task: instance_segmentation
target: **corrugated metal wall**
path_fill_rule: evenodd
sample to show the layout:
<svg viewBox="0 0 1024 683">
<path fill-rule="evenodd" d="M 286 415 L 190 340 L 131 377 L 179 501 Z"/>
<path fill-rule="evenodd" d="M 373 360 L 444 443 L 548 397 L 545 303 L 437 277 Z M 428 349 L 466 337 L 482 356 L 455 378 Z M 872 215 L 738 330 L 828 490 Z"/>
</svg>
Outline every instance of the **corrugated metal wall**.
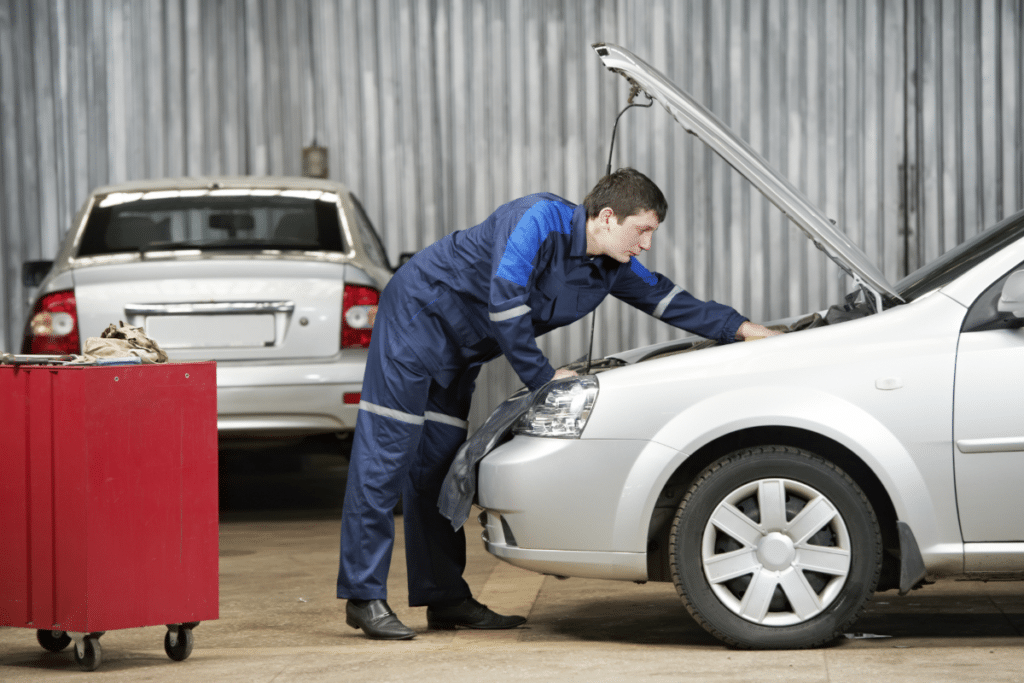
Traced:
<svg viewBox="0 0 1024 683">
<path fill-rule="evenodd" d="M 95 185 L 146 177 L 227 173 L 299 174 L 301 148 L 315 140 L 329 149 L 331 173 L 360 195 L 393 257 L 482 220 L 497 204 L 531 191 L 549 190 L 578 201 L 604 170 L 611 126 L 628 93 L 624 80 L 605 71 L 589 46 L 599 40 L 622 44 L 648 60 L 706 104 L 838 221 L 893 280 L 1024 204 L 1024 44 L 1024 13 L 1016 0 L 865 0 L 848 2 L 712 0 L 0 0 L 0 345 L 16 350 L 25 314 L 19 264 L 28 259 L 51 258 L 78 205 Z M 682 131 L 658 106 L 628 113 L 622 122 L 613 165 L 638 166 L 663 186 L 672 206 L 645 265 L 667 274 L 699 296 L 729 303 L 759 321 L 827 306 L 845 289 L 834 268 L 728 167 Z M 667 339 L 678 332 L 611 301 L 599 309 L 596 354 Z M 482 374 L 474 422 L 518 384 L 503 361 L 497 361 Z M 586 353 L 587 322 L 550 334 L 541 344 L 557 364 Z"/>
<path fill-rule="evenodd" d="M 1002 217 L 1024 207 L 1024 8 L 1019 0 L 993 0 L 974 2 L 938 1 L 911 4 L 907 23 L 916 29 L 907 36 L 907 52 L 918 66 L 908 81 L 908 150 L 906 161 L 909 177 L 908 225 L 912 231 L 907 261 L 910 270 L 931 260 Z"/>
</svg>

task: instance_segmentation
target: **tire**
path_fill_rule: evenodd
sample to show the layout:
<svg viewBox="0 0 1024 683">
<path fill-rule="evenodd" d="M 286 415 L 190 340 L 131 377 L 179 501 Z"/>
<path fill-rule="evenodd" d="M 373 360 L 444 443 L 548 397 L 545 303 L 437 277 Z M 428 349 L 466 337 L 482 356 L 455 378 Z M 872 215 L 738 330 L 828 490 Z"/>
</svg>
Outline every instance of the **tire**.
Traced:
<svg viewBox="0 0 1024 683">
<path fill-rule="evenodd" d="M 171 638 L 172 634 L 170 629 L 165 633 L 164 644 L 165 651 L 169 658 L 175 661 L 183 661 L 188 658 L 192 651 L 194 642 L 194 638 L 192 633 L 192 629 L 182 625 L 177 630 L 176 642 L 172 644 Z"/>
<path fill-rule="evenodd" d="M 882 564 L 882 541 L 877 519 L 865 494 L 848 475 L 831 463 L 811 453 L 791 447 L 769 446 L 736 451 L 711 465 L 696 478 L 676 512 L 670 535 L 670 558 L 673 581 L 686 608 L 704 629 L 731 646 L 748 649 L 793 649 L 815 647 L 836 639 L 860 614 L 877 585 Z"/>
<path fill-rule="evenodd" d="M 49 630 L 39 629 L 36 634 L 38 643 L 45 649 L 51 652 L 58 653 L 64 650 L 71 642 L 72 638 L 63 631 L 57 630 Z"/>
<path fill-rule="evenodd" d="M 98 636 L 90 634 L 83 639 L 83 648 L 80 653 L 77 643 L 74 649 L 74 659 L 81 669 L 85 671 L 93 671 L 97 669 L 102 662 L 102 650 L 100 645 Z"/>
</svg>

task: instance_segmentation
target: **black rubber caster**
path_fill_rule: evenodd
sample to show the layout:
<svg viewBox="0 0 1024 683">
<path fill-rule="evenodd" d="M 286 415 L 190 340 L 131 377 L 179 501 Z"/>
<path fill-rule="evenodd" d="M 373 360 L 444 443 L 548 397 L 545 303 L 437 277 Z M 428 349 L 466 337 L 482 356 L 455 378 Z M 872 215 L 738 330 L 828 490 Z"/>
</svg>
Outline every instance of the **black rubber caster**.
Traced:
<svg viewBox="0 0 1024 683">
<path fill-rule="evenodd" d="M 39 644 L 45 649 L 51 652 L 58 653 L 64 650 L 72 641 L 71 637 L 61 630 L 47 630 L 39 629 L 36 633 Z"/>
<path fill-rule="evenodd" d="M 164 648 L 169 658 L 175 661 L 182 661 L 188 658 L 192 651 L 194 642 L 194 638 L 192 633 L 192 629 L 188 624 L 184 624 L 177 627 L 168 627 L 164 640 Z"/>
</svg>

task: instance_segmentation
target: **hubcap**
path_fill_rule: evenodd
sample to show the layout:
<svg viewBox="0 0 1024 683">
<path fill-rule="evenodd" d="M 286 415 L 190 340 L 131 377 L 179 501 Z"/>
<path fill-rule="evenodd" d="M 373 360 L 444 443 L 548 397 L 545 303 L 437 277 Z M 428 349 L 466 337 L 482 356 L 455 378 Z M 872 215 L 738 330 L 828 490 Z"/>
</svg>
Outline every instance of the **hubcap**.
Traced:
<svg viewBox="0 0 1024 683">
<path fill-rule="evenodd" d="M 789 536 L 778 532 L 773 532 L 764 536 L 758 544 L 756 555 L 761 564 L 768 570 L 780 571 L 789 568 L 792 564 L 796 556 L 795 546 Z"/>
<path fill-rule="evenodd" d="M 730 610 L 748 621 L 767 626 L 787 626 L 805 622 L 822 612 L 838 595 L 850 571 L 851 547 L 847 528 L 838 510 L 823 494 L 806 484 L 786 479 L 764 479 L 743 485 L 728 495 L 715 509 L 704 530 L 702 552 L 704 573 L 716 596 Z"/>
</svg>

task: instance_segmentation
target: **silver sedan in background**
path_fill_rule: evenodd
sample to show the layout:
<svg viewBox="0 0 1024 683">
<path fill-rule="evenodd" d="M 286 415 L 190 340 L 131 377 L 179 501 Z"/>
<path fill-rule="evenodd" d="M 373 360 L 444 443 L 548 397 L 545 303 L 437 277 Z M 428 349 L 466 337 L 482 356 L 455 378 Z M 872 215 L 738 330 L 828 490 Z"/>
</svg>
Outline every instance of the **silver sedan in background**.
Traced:
<svg viewBox="0 0 1024 683">
<path fill-rule="evenodd" d="M 26 264 L 25 285 L 39 287 L 23 339 L 22 354 L 78 354 L 85 337 L 98 336 L 109 324 L 120 321 L 140 327 L 166 351 L 172 361 L 217 360 L 218 427 L 222 437 L 299 436 L 352 431 L 356 418 L 366 354 L 378 297 L 393 272 L 380 240 L 356 197 L 340 183 L 306 178 L 264 177 L 213 177 L 150 180 L 100 188 L 90 194 L 66 235 L 55 261 Z"/>
</svg>

